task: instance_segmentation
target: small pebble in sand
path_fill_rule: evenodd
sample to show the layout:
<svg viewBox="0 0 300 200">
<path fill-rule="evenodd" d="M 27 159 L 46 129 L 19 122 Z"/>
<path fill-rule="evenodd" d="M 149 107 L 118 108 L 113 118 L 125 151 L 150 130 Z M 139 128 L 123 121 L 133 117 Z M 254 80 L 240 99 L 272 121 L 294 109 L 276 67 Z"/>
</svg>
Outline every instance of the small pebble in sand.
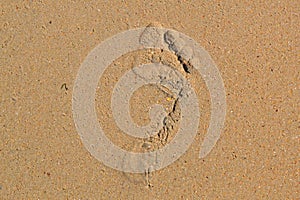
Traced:
<svg viewBox="0 0 300 200">
<path fill-rule="evenodd" d="M 152 146 L 150 143 L 145 142 L 142 144 L 142 148 L 149 150 Z"/>
</svg>

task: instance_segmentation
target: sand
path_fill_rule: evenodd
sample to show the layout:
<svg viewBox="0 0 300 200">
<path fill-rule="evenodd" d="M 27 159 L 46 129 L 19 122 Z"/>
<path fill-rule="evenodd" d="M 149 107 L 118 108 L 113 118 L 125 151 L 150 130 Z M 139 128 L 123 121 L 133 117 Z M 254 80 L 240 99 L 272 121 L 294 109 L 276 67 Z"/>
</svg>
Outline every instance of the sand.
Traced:
<svg viewBox="0 0 300 200">
<path fill-rule="evenodd" d="M 0 129 L 0 199 L 295 199 L 299 198 L 299 115 L 299 79 L 299 23 L 300 4 L 296 1 L 256 1 L 252 2 L 230 1 L 95 1 L 5 1 L 1 1 L 0 36 L 1 47 L 0 54 L 0 88 L 1 100 Z M 108 167 L 93 157 L 85 147 L 76 129 L 72 113 L 72 94 L 75 81 L 79 68 L 86 57 L 98 44 L 120 32 L 135 28 L 145 27 L 149 24 L 175 30 L 191 37 L 207 50 L 217 66 L 225 84 L 227 111 L 224 128 L 216 145 L 206 157 L 199 159 L 199 153 L 209 125 L 211 103 L 208 89 L 202 77 L 192 67 L 185 69 L 176 55 L 155 49 L 132 52 L 121 57 L 108 67 L 98 84 L 102 88 L 97 90 L 95 99 L 98 120 L 113 143 L 129 151 L 140 152 L 153 151 L 162 147 L 172 141 L 178 129 L 178 124 L 172 122 L 173 129 L 161 132 L 151 139 L 133 139 L 119 130 L 112 117 L 112 112 L 109 105 L 113 87 L 124 73 L 136 65 L 151 62 L 159 62 L 171 65 L 186 77 L 194 88 L 197 95 L 201 114 L 197 134 L 189 149 L 174 163 L 158 171 L 135 174 L 122 172 Z M 148 110 L 153 103 L 158 103 L 164 106 L 174 119 L 180 115 L 180 108 L 174 104 L 174 98 L 170 93 L 154 86 L 144 86 L 135 92 L 130 101 L 132 117 L 137 124 L 144 125 L 150 122 Z"/>
</svg>

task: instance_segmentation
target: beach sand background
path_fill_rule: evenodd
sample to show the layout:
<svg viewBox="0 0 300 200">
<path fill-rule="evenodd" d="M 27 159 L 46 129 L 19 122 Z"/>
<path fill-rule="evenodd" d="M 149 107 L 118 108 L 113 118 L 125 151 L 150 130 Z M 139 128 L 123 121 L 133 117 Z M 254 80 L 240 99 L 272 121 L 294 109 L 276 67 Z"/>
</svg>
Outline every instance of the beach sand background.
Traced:
<svg viewBox="0 0 300 200">
<path fill-rule="evenodd" d="M 14 1 L 2 0 L 0 4 L 0 92 L 1 96 L 0 129 L 0 199 L 296 199 L 300 197 L 299 174 L 299 101 L 300 97 L 299 86 L 300 5 L 298 1 L 167 1 L 57 1 L 35 0 Z M 124 173 L 107 167 L 90 155 L 83 145 L 74 125 L 72 114 L 72 91 L 79 67 L 90 51 L 102 41 L 118 33 L 133 28 L 144 27 L 152 22 L 181 32 L 191 37 L 207 50 L 218 67 L 225 85 L 227 102 L 227 113 L 225 126 L 220 139 L 209 155 L 203 159 L 198 159 L 198 154 L 209 123 L 209 94 L 201 77 L 193 76 L 201 110 L 200 127 L 194 142 L 186 153 L 178 160 L 168 167 L 149 175 Z M 131 115 L 138 123 L 143 124 L 149 121 L 147 111 L 148 106 L 157 101 L 170 108 L 169 96 L 156 89 L 143 87 L 132 98 L 131 104 L 136 106 Z M 98 91 L 96 99 L 98 116 L 113 142 L 129 150 L 140 151 L 140 141 L 130 141 L 118 131 L 108 115 L 109 105 L 101 104 L 101 99 L 110 95 L 109 86 L 103 91 Z M 145 51 L 127 55 L 116 62 L 121 69 L 129 69 L 132 64 L 131 57 L 140 58 L 137 63 L 149 62 L 149 52 Z M 111 69 L 100 83 L 113 84 L 120 75 L 120 71 Z M 165 55 L 168 59 L 172 64 L 172 55 Z"/>
</svg>

